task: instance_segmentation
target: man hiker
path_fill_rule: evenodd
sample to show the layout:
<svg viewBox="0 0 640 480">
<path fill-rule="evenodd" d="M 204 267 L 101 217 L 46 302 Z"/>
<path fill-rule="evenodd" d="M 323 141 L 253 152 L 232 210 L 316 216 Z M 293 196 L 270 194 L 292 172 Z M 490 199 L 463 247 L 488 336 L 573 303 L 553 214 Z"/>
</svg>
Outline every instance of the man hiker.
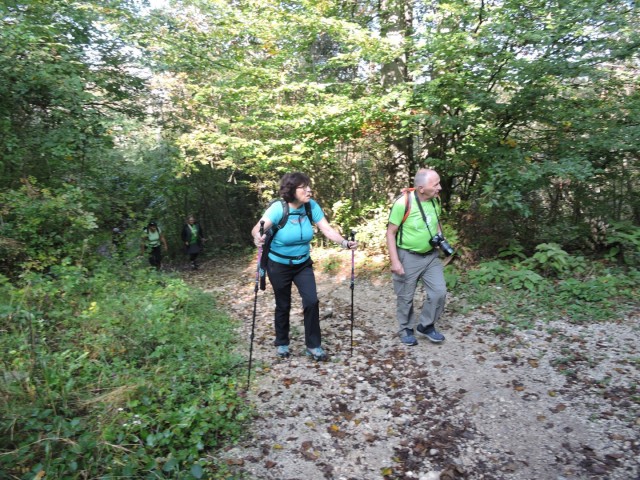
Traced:
<svg viewBox="0 0 640 480">
<path fill-rule="evenodd" d="M 446 338 L 434 328 L 443 311 L 447 292 L 442 263 L 439 257 L 438 248 L 444 240 L 439 219 L 441 211 L 439 196 L 441 188 L 439 175 L 433 169 L 420 169 L 415 176 L 413 189 L 398 198 L 392 206 L 388 223 L 386 237 L 390 259 L 394 291 L 397 297 L 396 309 L 400 340 L 403 344 L 412 346 L 418 343 L 414 335 L 413 320 L 413 301 L 418 281 L 422 281 L 427 292 L 427 296 L 416 325 L 416 332 L 434 343 L 442 343 Z M 409 213 L 405 216 L 406 210 L 410 205 Z"/>
</svg>

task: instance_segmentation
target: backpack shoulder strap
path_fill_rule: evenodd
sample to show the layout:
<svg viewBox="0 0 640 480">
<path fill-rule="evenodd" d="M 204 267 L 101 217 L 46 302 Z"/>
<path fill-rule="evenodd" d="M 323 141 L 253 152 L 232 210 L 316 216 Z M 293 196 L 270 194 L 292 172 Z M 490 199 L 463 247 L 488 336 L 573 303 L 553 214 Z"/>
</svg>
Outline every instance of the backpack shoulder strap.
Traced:
<svg viewBox="0 0 640 480">
<path fill-rule="evenodd" d="M 289 204 L 283 199 L 281 198 L 273 201 L 280 201 L 282 206 L 283 212 L 283 213 L 282 217 L 280 221 L 276 226 L 276 231 L 282 229 L 286 224 L 288 219 L 289 213 Z"/>
<path fill-rule="evenodd" d="M 396 239 L 399 235 L 400 239 L 400 243 L 402 243 L 402 228 L 403 224 L 409 216 L 411 210 L 412 200 L 412 194 L 416 188 L 408 187 L 402 189 L 400 195 L 394 200 L 393 205 L 402 197 L 404 197 L 405 209 L 403 217 L 399 225 L 398 231 L 396 234 Z"/>
<path fill-rule="evenodd" d="M 271 244 L 277 232 L 285 226 L 287 222 L 289 214 L 289 207 L 288 202 L 281 198 L 271 200 L 267 208 L 268 208 L 277 202 L 281 203 L 283 211 L 282 217 L 278 223 L 273 225 L 267 232 L 266 239 L 261 253 L 260 262 L 260 281 L 259 283 L 261 291 L 266 289 L 265 273 L 267 268 L 268 256 L 271 250 Z"/>
<path fill-rule="evenodd" d="M 304 204 L 306 214 L 310 221 L 312 225 L 314 224 L 312 216 L 312 211 L 310 202 L 308 202 Z"/>
<path fill-rule="evenodd" d="M 277 202 L 281 203 L 283 214 L 279 222 L 273 225 L 270 230 L 274 234 L 285 226 L 287 222 L 289 214 L 289 205 L 283 198 L 277 198 L 270 201 L 267 207 L 267 209 Z"/>
<path fill-rule="evenodd" d="M 406 188 L 402 190 L 402 195 L 404 196 L 405 200 L 405 211 L 404 215 L 400 224 L 401 225 L 405 222 L 409 215 L 411 210 L 412 199 L 412 195 L 411 195 L 415 190 L 415 188 Z"/>
</svg>

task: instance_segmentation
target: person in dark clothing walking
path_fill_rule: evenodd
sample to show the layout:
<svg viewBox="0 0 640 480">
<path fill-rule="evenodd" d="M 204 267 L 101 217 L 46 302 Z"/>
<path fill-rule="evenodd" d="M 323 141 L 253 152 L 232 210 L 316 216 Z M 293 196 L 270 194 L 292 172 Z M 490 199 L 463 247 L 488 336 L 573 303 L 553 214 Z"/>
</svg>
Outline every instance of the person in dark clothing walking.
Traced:
<svg viewBox="0 0 640 480">
<path fill-rule="evenodd" d="M 326 238 L 339 244 L 346 249 L 357 249 L 357 242 L 347 240 L 329 224 L 319 204 L 311 199 L 312 194 L 310 178 L 301 172 L 285 173 L 280 182 L 279 196 L 288 204 L 289 212 L 286 223 L 275 235 L 271 244 L 266 270 L 275 295 L 275 339 L 274 344 L 277 348 L 277 355 L 282 358 L 289 357 L 291 293 L 293 284 L 295 284 L 302 299 L 304 322 L 306 354 L 319 362 L 328 358 L 322 347 L 319 311 L 319 303 L 314 273 L 310 256 L 310 243 L 314 234 L 312 220 Z M 260 235 L 261 221 L 264 222 L 264 232 L 268 232 L 271 227 L 279 224 L 284 215 L 284 204 L 276 201 L 267 209 L 251 232 L 256 246 L 264 245 L 266 234 Z M 307 218 L 305 204 L 311 204 L 311 218 Z"/>
<path fill-rule="evenodd" d="M 189 260 L 194 271 L 198 268 L 197 259 L 198 255 L 203 251 L 204 235 L 201 225 L 196 221 L 194 216 L 189 216 L 186 223 L 183 228 L 181 235 L 182 241 L 184 242 L 186 255 L 189 255 Z"/>
</svg>

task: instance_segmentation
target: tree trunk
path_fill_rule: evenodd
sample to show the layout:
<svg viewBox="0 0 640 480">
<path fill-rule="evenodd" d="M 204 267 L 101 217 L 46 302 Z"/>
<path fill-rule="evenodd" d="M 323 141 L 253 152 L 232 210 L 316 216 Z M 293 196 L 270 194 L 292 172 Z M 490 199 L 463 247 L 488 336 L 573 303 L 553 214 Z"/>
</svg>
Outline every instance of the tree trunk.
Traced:
<svg viewBox="0 0 640 480">
<path fill-rule="evenodd" d="M 382 66 L 381 79 L 383 90 L 388 91 L 407 82 L 409 78 L 407 65 L 408 51 L 408 38 L 410 38 L 412 27 L 412 6 L 410 0 L 382 0 L 380 6 L 381 34 L 400 48 L 402 53 L 392 61 Z M 387 139 L 387 147 L 384 177 L 387 197 L 392 200 L 401 187 L 409 186 L 416 169 L 413 163 L 413 136 L 402 136 L 392 133 Z M 393 132 L 397 125 L 391 125 L 391 129 Z"/>
</svg>

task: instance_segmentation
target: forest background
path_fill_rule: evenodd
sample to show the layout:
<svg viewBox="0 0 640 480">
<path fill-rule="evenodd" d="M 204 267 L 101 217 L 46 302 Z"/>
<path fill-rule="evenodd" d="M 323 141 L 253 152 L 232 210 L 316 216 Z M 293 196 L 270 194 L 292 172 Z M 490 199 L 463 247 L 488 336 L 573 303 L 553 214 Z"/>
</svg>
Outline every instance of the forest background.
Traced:
<svg viewBox="0 0 640 480">
<path fill-rule="evenodd" d="M 239 435 L 251 411 L 239 395 L 246 360 L 220 347 L 235 342 L 233 319 L 211 322 L 211 297 L 188 287 L 178 276 L 147 271 L 137 256 L 142 226 L 156 219 L 170 242 L 169 262 L 183 256 L 179 233 L 186 216 L 193 213 L 205 228 L 208 255 L 252 254 L 249 232 L 286 171 L 300 170 L 312 176 L 314 195 L 333 223 L 345 232 L 355 229 L 362 248 L 373 254 L 385 254 L 384 233 L 390 202 L 423 166 L 435 168 L 442 178 L 445 234 L 459 257 L 446 274 L 448 282 L 472 289 L 499 282 L 518 300 L 504 306 L 537 315 L 559 311 L 576 321 L 608 321 L 633 307 L 637 294 L 640 235 L 640 98 L 639 81 L 640 11 L 633 0 L 332 1 L 170 1 L 152 5 L 142 1 L 3 0 L 0 4 L 0 316 L 2 353 L 0 473 L 9 478 L 89 478 L 112 475 L 147 475 L 151 478 L 200 478 L 225 474 L 212 452 Z M 114 252 L 111 245 L 113 227 L 123 231 L 125 251 Z"/>
</svg>

